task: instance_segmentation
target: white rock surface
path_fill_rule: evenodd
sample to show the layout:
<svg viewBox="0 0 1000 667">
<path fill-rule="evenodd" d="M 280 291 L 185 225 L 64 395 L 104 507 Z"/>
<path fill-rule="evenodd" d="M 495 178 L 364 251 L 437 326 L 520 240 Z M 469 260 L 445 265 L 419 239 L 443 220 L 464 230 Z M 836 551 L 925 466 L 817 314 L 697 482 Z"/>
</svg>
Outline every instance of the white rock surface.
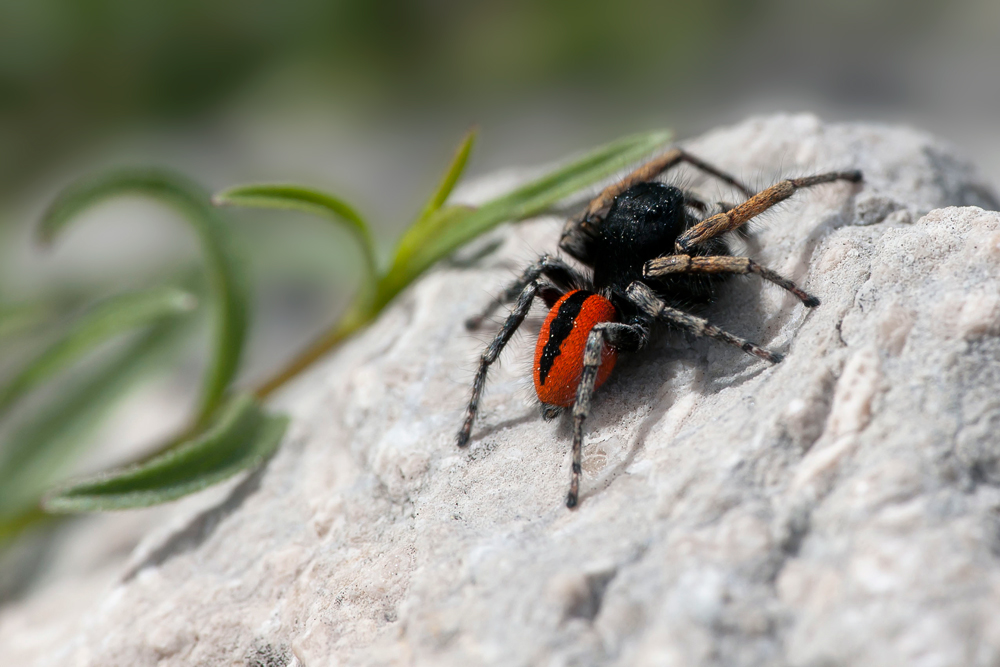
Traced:
<svg viewBox="0 0 1000 667">
<path fill-rule="evenodd" d="M 914 130 L 868 125 L 825 125 L 810 115 L 752 119 L 685 144 L 695 155 L 762 184 L 775 177 L 857 167 L 867 178 L 861 187 L 837 183 L 801 193 L 757 223 L 749 254 L 796 280 L 824 301 L 815 311 L 755 279 L 734 280 L 706 314 L 713 322 L 787 355 L 777 367 L 710 342 L 664 333 L 647 352 L 621 359 L 615 375 L 600 392 L 588 427 L 582 507 L 572 513 L 563 506 L 569 475 L 568 423 L 544 423 L 531 403 L 528 367 L 533 336 L 525 334 L 491 381 L 469 454 L 453 446 L 476 360 L 489 334 L 469 335 L 460 323 L 538 252 L 555 248 L 562 220 L 546 218 L 495 232 L 501 248 L 481 260 L 439 267 L 401 297 L 375 325 L 290 388 L 276 402 L 295 417 L 285 445 L 265 470 L 240 483 L 223 503 L 196 513 L 179 509 L 173 526 L 146 537 L 112 585 L 95 596 L 86 612 L 59 609 L 55 591 L 11 604 L 0 613 L 0 664 L 7 665 L 657 665 L 995 665 L 1000 663 L 1000 217 L 989 191 L 948 147 Z"/>
</svg>

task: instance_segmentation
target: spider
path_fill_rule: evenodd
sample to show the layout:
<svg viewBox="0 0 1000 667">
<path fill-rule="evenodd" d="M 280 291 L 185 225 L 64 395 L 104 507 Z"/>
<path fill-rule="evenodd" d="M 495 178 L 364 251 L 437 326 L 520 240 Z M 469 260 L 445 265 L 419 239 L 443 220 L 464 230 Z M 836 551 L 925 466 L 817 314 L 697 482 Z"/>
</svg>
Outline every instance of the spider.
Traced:
<svg viewBox="0 0 1000 667">
<path fill-rule="evenodd" d="M 681 310 L 679 306 L 711 302 L 716 284 L 730 275 L 753 273 L 797 296 L 807 308 L 817 307 L 820 301 L 777 273 L 746 257 L 731 256 L 725 235 L 802 188 L 836 181 L 861 182 L 861 171 L 851 170 L 783 180 L 755 194 L 738 180 L 676 147 L 643 165 L 593 198 L 582 215 L 567 221 L 558 248 L 591 270 L 587 276 L 557 257 L 544 253 L 478 315 L 467 320 L 466 327 L 474 330 L 499 307 L 516 299 L 516 303 L 497 335 L 481 355 L 464 421 L 457 438 L 458 447 L 467 447 L 489 369 L 526 316 L 537 296 L 550 308 L 537 339 L 533 370 L 535 389 L 546 420 L 571 407 L 573 420 L 572 473 L 566 504 L 571 509 L 578 505 L 584 428 L 595 389 L 608 379 L 619 353 L 644 349 L 654 322 L 726 343 L 773 364 L 781 361 L 783 356 L 717 327 L 702 318 Z M 708 206 L 691 194 L 653 179 L 683 161 L 739 190 L 748 198 L 737 206 L 721 204 L 722 212 L 705 217 Z"/>
</svg>

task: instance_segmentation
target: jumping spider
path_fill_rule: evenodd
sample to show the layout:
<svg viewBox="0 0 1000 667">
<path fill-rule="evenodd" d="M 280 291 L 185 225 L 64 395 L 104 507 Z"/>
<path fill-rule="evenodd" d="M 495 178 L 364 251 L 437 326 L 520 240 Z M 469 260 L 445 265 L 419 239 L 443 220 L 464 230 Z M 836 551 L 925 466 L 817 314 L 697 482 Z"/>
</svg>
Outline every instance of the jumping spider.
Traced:
<svg viewBox="0 0 1000 667">
<path fill-rule="evenodd" d="M 610 375 L 619 352 L 639 351 L 647 344 L 652 323 L 660 321 L 681 330 L 729 344 L 774 364 L 782 360 L 781 355 L 720 329 L 704 319 L 680 310 L 678 306 L 712 301 L 714 284 L 730 275 L 754 273 L 797 296 L 807 308 L 818 306 L 820 301 L 780 275 L 749 258 L 731 256 L 725 234 L 738 229 L 748 221 L 803 188 L 839 180 L 861 182 L 862 172 L 854 170 L 784 180 L 755 194 L 735 178 L 676 148 L 645 164 L 601 192 L 578 218 L 571 218 L 564 227 L 559 248 L 592 271 L 588 277 L 556 257 L 545 254 L 527 268 L 520 277 L 478 315 L 465 322 L 473 330 L 501 305 L 517 300 L 512 312 L 482 355 L 463 426 L 456 437 L 459 448 L 467 446 L 488 370 L 524 319 L 537 296 L 550 308 L 538 337 L 534 361 L 534 383 L 545 419 L 553 418 L 565 408 L 573 408 L 572 478 L 566 504 L 571 509 L 578 505 L 584 423 L 590 411 L 592 394 Z M 652 179 L 683 161 L 739 189 L 748 199 L 737 206 L 723 205 L 723 212 L 704 218 L 707 206 L 689 193 Z"/>
</svg>

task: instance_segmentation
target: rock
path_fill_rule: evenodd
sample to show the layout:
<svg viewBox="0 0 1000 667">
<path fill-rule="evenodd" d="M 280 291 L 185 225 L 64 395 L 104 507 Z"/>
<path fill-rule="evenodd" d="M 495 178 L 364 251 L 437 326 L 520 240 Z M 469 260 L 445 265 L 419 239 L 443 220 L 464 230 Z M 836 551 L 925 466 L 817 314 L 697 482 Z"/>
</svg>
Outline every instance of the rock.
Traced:
<svg viewBox="0 0 1000 667">
<path fill-rule="evenodd" d="M 8 606 L 0 620 L 0 663 L 51 665 L 536 665 L 994 665 L 1000 662 L 1000 250 L 1000 218 L 993 195 L 946 145 L 911 129 L 856 124 L 826 125 L 811 116 L 773 116 L 714 131 L 685 145 L 694 155 L 751 180 L 845 168 L 863 169 L 863 185 L 837 183 L 802 192 L 758 221 L 746 244 L 749 255 L 799 282 L 824 302 L 811 312 L 777 288 L 751 278 L 733 280 L 704 315 L 718 325 L 787 355 L 776 367 L 712 342 L 664 332 L 644 353 L 621 358 L 614 377 L 602 388 L 587 426 L 582 506 L 571 512 L 562 505 L 569 479 L 569 422 L 543 422 L 530 399 L 530 334 L 507 355 L 508 364 L 493 374 L 468 453 L 453 446 L 477 356 L 492 332 L 469 335 L 461 324 L 538 252 L 555 248 L 562 220 L 547 217 L 494 232 L 499 249 L 476 262 L 442 264 L 409 290 L 370 328 L 285 391 L 274 404 L 294 415 L 290 435 L 268 467 L 242 481 L 219 506 L 180 518 L 172 533 L 150 535 L 82 618 L 51 611 L 47 643 L 17 652 L 18 618 L 38 618 L 41 602 L 31 597 Z M 724 196 L 705 180 L 705 197 Z"/>
</svg>

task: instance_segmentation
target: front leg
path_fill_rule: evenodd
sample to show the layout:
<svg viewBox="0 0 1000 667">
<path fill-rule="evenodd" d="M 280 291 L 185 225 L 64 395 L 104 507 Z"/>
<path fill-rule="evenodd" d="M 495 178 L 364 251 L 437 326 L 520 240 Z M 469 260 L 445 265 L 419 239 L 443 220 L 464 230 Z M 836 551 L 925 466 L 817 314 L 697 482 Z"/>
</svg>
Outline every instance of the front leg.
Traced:
<svg viewBox="0 0 1000 667">
<path fill-rule="evenodd" d="M 517 298 L 528 284 L 535 282 L 543 276 L 549 279 L 557 289 L 557 299 L 567 288 L 578 287 L 584 285 L 584 279 L 571 267 L 560 259 L 544 254 L 529 266 L 525 270 L 519 278 L 506 287 L 502 293 L 491 301 L 480 313 L 467 319 L 465 325 L 468 330 L 475 330 L 501 306 L 512 301 Z M 546 296 L 544 290 L 542 296 Z"/>
<path fill-rule="evenodd" d="M 700 273 L 704 274 L 721 273 L 743 274 L 754 273 L 788 291 L 800 299 L 804 305 L 811 308 L 821 304 L 818 298 L 807 293 L 801 289 L 792 281 L 746 257 L 734 257 L 726 255 L 694 256 L 680 254 L 660 257 L 649 261 L 644 265 L 643 274 L 644 278 L 661 278 L 678 274 Z"/>
<path fill-rule="evenodd" d="M 538 285 L 534 281 L 525 286 L 520 295 L 517 304 L 494 339 L 481 355 L 480 363 L 473 384 L 471 396 L 467 409 L 465 421 L 457 436 L 457 445 L 462 448 L 467 445 L 478 409 L 478 405 L 481 398 L 489 368 L 497 359 L 499 355 L 523 321 L 530 309 L 534 299 L 538 292 Z"/>
<path fill-rule="evenodd" d="M 569 509 L 575 508 L 579 501 L 579 488 L 582 469 L 583 425 L 589 414 L 597 376 L 603 357 L 603 349 L 606 344 L 624 351 L 634 351 L 644 347 L 648 339 L 648 329 L 644 324 L 598 323 L 590 332 L 585 346 L 582 371 L 572 412 L 574 423 L 574 432 L 572 450 L 572 471 L 570 488 L 566 503 Z"/>
<path fill-rule="evenodd" d="M 565 225 L 560 240 L 560 248 L 575 258 L 590 265 L 593 259 L 589 253 L 590 245 L 596 236 L 605 215 L 617 196 L 636 184 L 650 181 L 682 162 L 686 163 L 736 188 L 748 198 L 753 195 L 753 191 L 739 180 L 679 148 L 673 148 L 641 165 L 627 175 L 608 186 L 589 202 L 587 208 L 580 216 L 569 219 Z M 696 208 L 703 209 L 704 205 L 694 197 L 687 202 Z"/>
<path fill-rule="evenodd" d="M 591 221 L 603 217 L 603 212 L 609 208 L 616 197 L 635 184 L 650 181 L 681 162 L 685 162 L 741 191 L 748 198 L 754 194 L 748 187 L 734 177 L 703 161 L 679 148 L 674 148 L 643 164 L 623 178 L 607 187 L 589 203 L 581 219 Z"/>
<path fill-rule="evenodd" d="M 684 253 L 689 249 L 727 232 L 739 228 L 749 220 L 789 197 L 800 189 L 840 180 L 856 183 L 862 181 L 862 173 L 857 170 L 840 172 L 832 172 L 808 177 L 796 178 L 784 180 L 756 194 L 746 201 L 729 210 L 710 217 L 692 227 L 677 238 L 675 245 L 676 253 Z"/>
</svg>

